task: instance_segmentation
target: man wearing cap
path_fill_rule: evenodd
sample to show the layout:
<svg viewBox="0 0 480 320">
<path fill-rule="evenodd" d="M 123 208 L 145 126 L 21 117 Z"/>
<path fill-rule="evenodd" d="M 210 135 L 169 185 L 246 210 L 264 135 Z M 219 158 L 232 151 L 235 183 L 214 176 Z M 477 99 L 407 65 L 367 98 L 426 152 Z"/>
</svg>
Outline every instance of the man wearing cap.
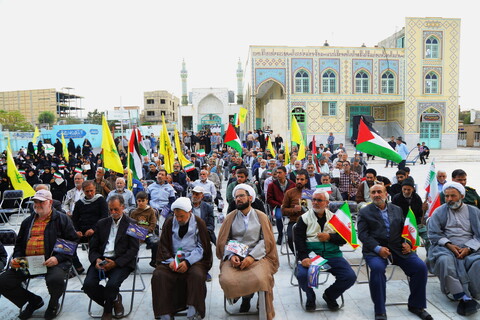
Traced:
<svg viewBox="0 0 480 320">
<path fill-rule="evenodd" d="M 392 199 L 392 203 L 398 206 L 402 209 L 404 216 L 406 217 L 410 208 L 414 214 L 416 219 L 417 224 L 423 224 L 424 216 L 424 208 L 422 200 L 415 190 L 414 180 L 409 176 L 408 178 L 404 179 L 402 183 L 402 192 L 395 195 Z"/>
<path fill-rule="evenodd" d="M 170 206 L 175 199 L 175 191 L 173 187 L 167 182 L 167 174 L 166 170 L 162 169 L 157 173 L 156 182 L 149 185 L 147 189 L 150 196 L 150 203 L 149 203 L 151 207 L 160 211 L 166 206 Z"/>
<path fill-rule="evenodd" d="M 203 201 L 204 193 L 204 189 L 200 186 L 195 186 L 192 190 L 192 202 L 193 206 L 192 209 L 192 213 L 196 216 L 201 218 L 205 222 L 209 235 L 210 240 L 214 244 L 216 243 L 215 228 L 215 223 L 213 211 L 213 206 L 208 204 Z"/>
<path fill-rule="evenodd" d="M 273 291 L 274 281 L 273 274 L 277 272 L 279 264 L 277 251 L 270 221 L 264 213 L 251 207 L 252 202 L 256 196 L 254 189 L 246 184 L 239 184 L 234 188 L 233 193 L 235 198 L 236 210 L 226 216 L 219 233 L 217 242 L 216 255 L 221 260 L 219 280 L 222 288 L 227 299 L 232 299 L 243 297 L 240 312 L 248 312 L 250 308 L 250 301 L 254 293 L 261 291 L 265 294 L 267 319 L 272 319 L 275 315 L 273 304 Z M 246 250 L 235 250 L 235 252 L 226 250 L 225 245 L 230 244 L 234 248 L 241 247 L 238 243 L 248 246 Z"/>
<path fill-rule="evenodd" d="M 158 172 L 157 166 L 154 162 L 150 162 L 148 166 L 149 168 L 148 172 L 146 173 L 145 178 L 147 180 L 156 180 L 156 177 L 159 171 Z"/>
<path fill-rule="evenodd" d="M 480 299 L 480 211 L 477 207 L 463 203 L 466 191 L 462 184 L 455 182 L 447 182 L 444 186 L 443 190 L 446 202 L 435 210 L 428 221 L 428 237 L 431 243 L 428 253 L 428 260 L 434 274 L 438 276 L 442 292 L 451 296 L 458 301 L 457 313 L 464 316 L 470 315 L 477 312 L 478 304 L 474 299 Z"/>
<path fill-rule="evenodd" d="M 171 319 L 180 307 L 188 307 L 187 314 L 187 319 L 203 319 L 205 315 L 206 281 L 207 273 L 212 265 L 212 254 L 210 244 L 209 233 L 204 221 L 199 217 L 192 213 L 192 205 L 189 198 L 180 197 L 171 206 L 175 216 L 166 220 L 163 226 L 157 258 L 157 266 L 152 278 L 152 300 L 155 319 Z M 182 301 L 175 301 L 175 296 L 180 296 Z"/>
<path fill-rule="evenodd" d="M 411 248 L 411 243 L 402 237 L 405 218 L 401 209 L 397 206 L 387 202 L 387 192 L 385 186 L 377 183 L 370 188 L 370 196 L 373 202 L 359 210 L 357 226 L 359 240 L 363 243 L 362 250 L 363 256 L 370 269 L 369 285 L 371 298 L 374 304 L 375 320 L 386 320 L 387 316 L 385 307 L 386 297 L 386 280 L 385 271 L 389 262 L 400 267 L 409 278 L 410 295 L 408 299 L 408 310 L 424 320 L 433 320 L 432 316 L 425 310 L 426 306 L 427 267 L 424 263 Z"/>
<path fill-rule="evenodd" d="M 84 292 L 94 301 L 104 308 L 102 320 L 109 320 L 113 319 L 112 308 L 115 313 L 115 317 L 122 317 L 124 312 L 122 302 L 122 298 L 119 292 L 120 287 L 123 282 L 135 268 L 136 264 L 136 259 L 139 248 L 139 240 L 127 234 L 127 230 L 130 224 L 136 224 L 135 220 L 131 219 L 124 214 L 125 205 L 123 196 L 117 195 L 113 195 L 108 202 L 109 217 L 101 219 L 96 225 L 94 234 L 90 242 L 89 259 L 91 264 L 87 272 L 83 287 Z M 100 281 L 105 278 L 107 279 L 106 286 L 100 285 Z"/>
<path fill-rule="evenodd" d="M 66 215 L 58 212 L 52 206 L 52 196 L 49 190 L 38 190 L 33 197 L 35 214 L 28 217 L 22 222 L 16 242 L 11 263 L 11 268 L 0 275 L 0 294 L 21 308 L 28 303 L 18 317 L 23 320 L 31 317 L 34 311 L 40 308 L 44 305 L 42 298 L 23 288 L 22 283 L 29 277 L 20 270 L 20 258 L 31 256 L 42 256 L 45 260 L 43 265 L 47 267 L 45 279 L 50 296 L 50 301 L 44 315 L 45 319 L 52 319 L 56 317 L 59 306 L 58 301 L 64 290 L 64 279 L 72 264 L 72 256 L 52 251 L 58 238 L 71 241 L 77 241 L 78 239 L 71 221 Z"/>
</svg>

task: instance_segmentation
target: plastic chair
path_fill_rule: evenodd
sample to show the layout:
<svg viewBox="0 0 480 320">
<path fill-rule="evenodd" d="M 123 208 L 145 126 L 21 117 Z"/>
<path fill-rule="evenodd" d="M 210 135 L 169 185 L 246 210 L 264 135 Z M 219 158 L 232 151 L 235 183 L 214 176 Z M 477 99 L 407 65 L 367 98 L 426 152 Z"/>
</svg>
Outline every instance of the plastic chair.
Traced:
<svg viewBox="0 0 480 320">
<path fill-rule="evenodd" d="M 16 232 L 12 229 L 1 229 L 0 232 L 0 243 L 1 243 L 5 246 L 15 246 L 17 236 Z M 5 267 L 7 269 L 10 264 L 10 262 L 12 258 L 13 253 L 12 253 L 7 260 L 8 261 Z"/>
<path fill-rule="evenodd" d="M 0 218 L 1 218 L 3 222 L 1 223 L 5 224 L 7 223 L 11 224 L 9 221 L 9 216 L 13 214 L 20 214 L 22 210 L 23 196 L 23 190 L 6 190 L 3 194 L 2 199 L 0 203 Z M 5 200 L 13 200 L 14 202 L 14 208 L 3 208 L 3 207 Z"/>
<path fill-rule="evenodd" d="M 294 250 L 295 262 L 295 268 L 292 273 L 291 283 L 292 283 L 292 279 L 294 275 L 296 275 L 299 262 L 297 258 L 296 250 L 295 241 L 296 223 L 292 229 L 293 246 Z M 303 301 L 303 295 L 301 287 L 297 284 L 299 291 L 300 305 L 301 303 L 302 308 L 306 311 L 305 305 Z M 325 284 L 328 280 L 330 273 L 327 271 L 322 271 L 322 273 L 326 273 L 326 277 L 324 281 L 318 283 L 321 285 Z M 329 311 L 331 310 L 327 307 L 316 307 L 315 311 Z M 339 307 L 339 309 L 343 308 L 344 304 L 344 299 L 343 294 L 339 297 L 341 297 L 341 304 Z"/>
</svg>

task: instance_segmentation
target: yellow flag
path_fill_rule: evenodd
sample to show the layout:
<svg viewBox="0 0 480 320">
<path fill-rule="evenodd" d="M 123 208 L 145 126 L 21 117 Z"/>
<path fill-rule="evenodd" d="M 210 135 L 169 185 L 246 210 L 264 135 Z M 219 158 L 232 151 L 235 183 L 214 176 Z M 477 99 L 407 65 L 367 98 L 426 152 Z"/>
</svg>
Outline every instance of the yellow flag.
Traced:
<svg viewBox="0 0 480 320">
<path fill-rule="evenodd" d="M 299 126 L 295 117 L 296 116 L 292 116 L 291 127 L 291 141 L 296 142 L 299 146 L 303 140 L 303 137 Z"/>
<path fill-rule="evenodd" d="M 176 128 L 176 126 L 174 130 L 175 136 L 174 135 L 175 142 L 175 146 L 177 154 L 177 157 L 180 163 L 184 168 L 188 165 L 192 163 L 184 156 L 181 145 L 178 132 Z"/>
<path fill-rule="evenodd" d="M 7 145 L 7 174 L 10 179 L 12 185 L 15 190 L 23 190 L 23 195 L 24 199 L 35 195 L 35 191 L 25 179 L 23 175 L 21 175 L 16 167 L 13 157 L 12 152 L 9 145 Z"/>
<path fill-rule="evenodd" d="M 240 107 L 239 110 L 239 117 L 240 123 L 244 123 L 245 122 L 248 110 L 248 109 Z"/>
<path fill-rule="evenodd" d="M 274 150 L 271 140 L 272 140 L 271 138 L 273 137 L 269 136 L 268 138 L 267 149 L 269 149 L 271 154 L 274 156 L 272 157 L 276 157 L 275 148 Z"/>
<path fill-rule="evenodd" d="M 69 155 L 67 146 L 64 136 L 63 131 L 62 133 L 62 142 L 63 154 L 65 159 L 68 164 L 69 161 Z"/>
<path fill-rule="evenodd" d="M 305 157 L 306 156 L 305 151 L 305 146 L 302 138 L 301 144 L 300 142 L 298 153 L 297 160 L 303 160 Z"/>
<path fill-rule="evenodd" d="M 118 152 L 111 133 L 106 120 L 105 116 L 102 116 L 102 140 L 101 147 L 103 150 L 103 157 L 104 167 L 112 170 L 118 173 L 122 173 L 124 172 L 122 163 L 119 156 Z"/>
<path fill-rule="evenodd" d="M 34 133 L 32 140 L 33 144 L 36 144 L 37 143 L 37 139 L 40 135 L 40 133 L 38 128 L 36 125 Z"/>
<path fill-rule="evenodd" d="M 173 166 L 175 161 L 174 156 L 174 154 L 172 146 L 165 122 L 164 117 L 164 115 L 162 115 L 162 130 L 160 136 L 160 148 L 159 153 L 163 155 L 164 157 L 164 169 L 168 172 L 166 173 L 171 173 L 174 171 Z"/>
<path fill-rule="evenodd" d="M 289 144 L 288 141 L 285 145 L 285 154 L 284 161 L 285 159 L 284 164 L 285 166 L 290 163 L 290 157 L 288 145 Z"/>
</svg>

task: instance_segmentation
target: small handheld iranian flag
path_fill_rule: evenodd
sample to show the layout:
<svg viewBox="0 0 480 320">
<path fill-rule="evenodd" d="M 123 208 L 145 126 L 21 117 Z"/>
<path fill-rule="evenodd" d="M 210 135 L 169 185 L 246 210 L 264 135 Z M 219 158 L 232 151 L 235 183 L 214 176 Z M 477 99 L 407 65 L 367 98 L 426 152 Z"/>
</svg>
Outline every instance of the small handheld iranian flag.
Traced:
<svg viewBox="0 0 480 320">
<path fill-rule="evenodd" d="M 198 151 L 196 152 L 199 157 L 205 157 L 206 155 L 205 150 L 203 149 L 198 149 L 200 150 L 196 150 Z"/>
<path fill-rule="evenodd" d="M 321 266 L 321 265 L 325 264 L 328 260 L 325 259 L 319 255 L 315 256 L 315 257 L 311 259 L 311 265 Z"/>
<path fill-rule="evenodd" d="M 332 192 L 331 184 L 323 184 L 321 185 L 317 185 L 316 187 L 316 191 L 319 190 L 324 192 L 328 192 L 326 193 L 331 194 Z"/>
<path fill-rule="evenodd" d="M 77 167 L 75 167 L 74 172 L 77 173 L 82 173 L 83 171 L 81 168 Z"/>
<path fill-rule="evenodd" d="M 19 174 L 24 175 L 26 175 L 26 171 L 22 169 L 20 169 L 18 170 Z"/>
<path fill-rule="evenodd" d="M 60 174 L 56 173 L 54 173 L 53 177 L 56 179 L 61 179 L 62 177 Z"/>
<path fill-rule="evenodd" d="M 190 163 L 188 164 L 184 167 L 184 170 L 187 172 L 189 172 L 195 169 L 194 164 L 192 163 Z"/>
<path fill-rule="evenodd" d="M 182 248 L 179 248 L 175 256 L 174 263 L 174 269 L 177 270 L 181 262 L 183 257 L 183 253 Z"/>
<path fill-rule="evenodd" d="M 411 243 L 412 250 L 416 250 L 417 248 L 420 244 L 420 239 L 418 231 L 416 219 L 414 214 L 410 207 L 405 220 L 403 229 L 402 233 L 402 237 L 410 241 Z"/>
<path fill-rule="evenodd" d="M 372 130 L 364 123 L 363 119 L 360 119 L 359 123 L 357 141 L 356 149 L 365 153 L 383 158 L 398 163 L 402 162 L 402 157 L 378 134 Z"/>
<path fill-rule="evenodd" d="M 233 122 L 236 127 L 239 127 L 240 125 L 240 117 L 238 113 L 235 113 Z"/>
<path fill-rule="evenodd" d="M 242 155 L 242 151 L 243 151 L 241 142 L 234 128 L 230 123 L 226 132 L 224 141 L 225 143 L 226 144 L 234 149 L 239 152 L 240 156 Z"/>
<path fill-rule="evenodd" d="M 337 211 L 334 215 L 330 220 L 329 223 L 342 238 L 355 249 L 359 246 L 357 240 L 357 233 L 355 228 L 355 224 L 353 223 L 348 203 L 346 201 Z"/>
<path fill-rule="evenodd" d="M 426 181 L 425 188 L 427 195 L 428 210 L 428 214 L 429 218 L 432 215 L 436 208 L 438 208 L 441 204 L 438 189 L 438 183 L 436 177 L 435 165 L 434 162 L 434 158 L 431 163 L 430 170 Z"/>
</svg>

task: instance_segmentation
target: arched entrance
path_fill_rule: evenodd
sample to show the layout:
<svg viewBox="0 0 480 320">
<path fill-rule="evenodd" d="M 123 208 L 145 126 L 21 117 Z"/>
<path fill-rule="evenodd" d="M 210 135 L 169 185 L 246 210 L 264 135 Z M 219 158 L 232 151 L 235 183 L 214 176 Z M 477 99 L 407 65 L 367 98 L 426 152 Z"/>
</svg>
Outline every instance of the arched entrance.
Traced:
<svg viewBox="0 0 480 320">
<path fill-rule="evenodd" d="M 198 126 L 198 131 L 211 129 L 211 132 L 219 132 L 223 135 L 224 128 L 221 117 L 215 114 L 207 114 L 200 119 L 200 123 Z"/>
<path fill-rule="evenodd" d="M 307 127 L 305 111 L 302 107 L 297 107 L 293 109 L 291 113 L 295 117 L 298 124 L 302 133 L 303 139 L 306 144 L 306 127 Z"/>
<path fill-rule="evenodd" d="M 353 117 L 357 115 L 371 115 L 371 107 L 369 106 L 350 106 L 349 113 L 349 133 L 348 137 L 351 137 L 353 134 Z"/>
<path fill-rule="evenodd" d="M 421 114 L 420 119 L 420 143 L 425 142 L 428 147 L 432 149 L 440 149 L 441 147 L 442 121 L 442 117 L 439 111 L 434 108 L 428 108 Z"/>
<path fill-rule="evenodd" d="M 258 86 L 255 98 L 255 114 L 254 129 L 265 129 L 269 127 L 275 132 L 282 134 L 287 131 L 287 123 L 284 118 L 278 118 L 281 112 L 285 118 L 288 113 L 283 111 L 287 109 L 286 108 L 284 89 L 283 85 L 275 79 L 268 79 Z"/>
</svg>

